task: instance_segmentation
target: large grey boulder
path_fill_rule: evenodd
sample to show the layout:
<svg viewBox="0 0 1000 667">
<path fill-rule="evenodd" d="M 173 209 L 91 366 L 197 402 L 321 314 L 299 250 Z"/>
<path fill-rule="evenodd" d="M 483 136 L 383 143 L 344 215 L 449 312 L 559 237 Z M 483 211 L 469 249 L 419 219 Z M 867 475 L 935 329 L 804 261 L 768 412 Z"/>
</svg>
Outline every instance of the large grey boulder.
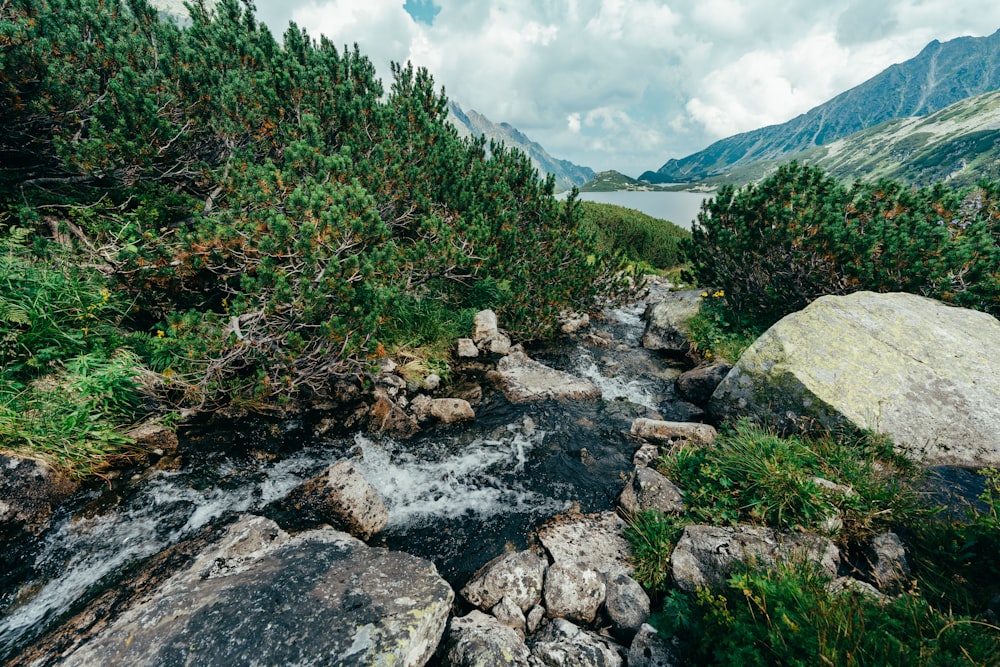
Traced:
<svg viewBox="0 0 1000 667">
<path fill-rule="evenodd" d="M 909 294 L 860 292 L 845 296 L 825 296 L 775 324 L 746 351 L 712 396 L 709 409 L 721 418 L 747 415 L 782 428 L 793 428 L 801 418 L 815 420 L 827 428 L 852 426 L 886 433 L 903 452 L 928 464 L 997 465 L 1000 459 L 1000 322 L 988 314 L 949 306 L 934 300 Z"/>
<path fill-rule="evenodd" d="M 489 611 L 506 597 L 515 603 L 525 614 L 542 599 L 545 572 L 548 564 L 544 558 L 530 550 L 502 554 L 479 569 L 461 590 L 460 595 L 471 604 L 485 611 Z"/>
<path fill-rule="evenodd" d="M 558 618 L 553 620 L 531 640 L 531 653 L 533 664 L 548 667 L 621 667 L 622 659 L 611 642 L 604 638 L 584 630 L 564 619 Z"/>
<path fill-rule="evenodd" d="M 319 475 L 303 483 L 292 491 L 282 503 L 286 507 L 311 516 L 362 539 L 366 540 L 384 528 L 388 521 L 388 511 L 381 496 L 356 467 L 352 461 L 339 461 Z"/>
<path fill-rule="evenodd" d="M 778 563 L 805 560 L 816 563 L 831 577 L 835 576 L 839 567 L 840 555 L 836 546 L 827 538 L 806 533 L 781 533 L 765 527 L 748 526 L 722 527 L 703 525 L 692 525 L 686 527 L 671 556 L 673 578 L 678 588 L 686 592 L 693 592 L 699 587 L 716 588 L 723 585 L 736 563 L 751 563 L 763 569 L 772 567 Z"/>
<path fill-rule="evenodd" d="M 668 293 L 663 300 L 648 308 L 644 316 L 647 321 L 641 344 L 647 349 L 677 354 L 687 353 L 690 348 L 688 321 L 700 311 L 702 298 L 700 289 Z"/>
<path fill-rule="evenodd" d="M 530 653 L 522 637 L 513 629 L 503 624 L 496 619 L 477 610 L 473 610 L 467 616 L 452 618 L 444 642 L 445 647 L 443 663 L 446 667 L 499 667 L 508 666 L 527 667 Z"/>
<path fill-rule="evenodd" d="M 513 403 L 524 403 L 536 401 L 553 400 L 595 399 L 601 397 L 601 390 L 591 381 L 554 369 L 532 359 L 522 352 L 513 352 L 499 360 L 495 371 L 491 375 L 509 401 Z"/>
<path fill-rule="evenodd" d="M 607 587 L 605 603 L 605 610 L 616 636 L 631 638 L 637 633 L 649 618 L 651 609 L 650 599 L 640 584 L 631 577 L 621 574 L 607 579 Z"/>
<path fill-rule="evenodd" d="M 60 665 L 260 665 L 283 664 L 310 665 L 424 665 L 435 651 L 446 625 L 454 594 L 431 563 L 409 555 L 371 547 L 344 533 L 328 529 L 309 531 L 292 537 L 264 518 L 247 516 L 231 526 L 180 569 L 150 585 L 146 579 L 135 584 L 135 595 L 109 603 L 99 600 L 63 627 L 64 640 L 55 651 L 24 655 L 24 664 L 50 664 L 58 654 Z M 119 589 L 105 595 L 120 595 Z"/>
<path fill-rule="evenodd" d="M 55 508 L 78 488 L 77 483 L 42 461 L 10 455 L 0 455 L 0 542 L 5 535 L 12 536 L 24 531 L 36 535 L 44 530 Z"/>
</svg>

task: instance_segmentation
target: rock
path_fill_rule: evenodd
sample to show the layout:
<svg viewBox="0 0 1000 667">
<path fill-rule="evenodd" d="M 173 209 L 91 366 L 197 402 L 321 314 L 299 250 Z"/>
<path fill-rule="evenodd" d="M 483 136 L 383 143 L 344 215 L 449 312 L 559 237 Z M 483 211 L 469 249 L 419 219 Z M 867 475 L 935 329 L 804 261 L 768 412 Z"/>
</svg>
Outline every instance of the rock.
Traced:
<svg viewBox="0 0 1000 667">
<path fill-rule="evenodd" d="M 660 456 L 660 452 L 659 447 L 650 443 L 643 443 L 633 455 L 633 464 L 638 467 L 642 466 L 646 466 Z"/>
<path fill-rule="evenodd" d="M 462 421 L 471 420 L 475 418 L 475 413 L 469 402 L 465 400 L 456 398 L 441 398 L 437 399 L 433 399 L 430 404 L 429 414 L 437 420 L 446 424 L 450 424 Z"/>
<path fill-rule="evenodd" d="M 498 333 L 479 343 L 479 349 L 487 353 L 498 356 L 503 356 L 508 354 L 511 350 L 511 341 L 509 337 L 502 333 Z"/>
<path fill-rule="evenodd" d="M 531 654 L 537 664 L 546 667 L 621 667 L 622 659 L 609 641 L 592 633 L 587 632 L 565 619 L 558 618 L 552 620 L 541 632 L 536 635 L 531 643 Z"/>
<path fill-rule="evenodd" d="M 459 398 L 465 400 L 471 404 L 469 405 L 476 405 L 482 401 L 483 395 L 483 391 L 481 386 L 477 384 L 471 384 L 453 388 L 452 394 L 454 398 Z"/>
<path fill-rule="evenodd" d="M 369 427 L 373 430 L 388 433 L 396 437 L 407 438 L 416 433 L 420 429 L 416 418 L 405 411 L 388 393 L 383 387 L 377 387 L 372 394 L 375 400 L 368 414 Z"/>
<path fill-rule="evenodd" d="M 432 400 L 430 397 L 424 394 L 419 394 L 410 401 L 410 410 L 417 419 L 421 421 L 425 421 L 430 417 Z"/>
<path fill-rule="evenodd" d="M 388 513 L 382 498 L 351 461 L 340 461 L 319 475 L 297 486 L 281 503 L 285 507 L 316 517 L 319 522 L 324 522 L 366 540 L 383 529 L 388 521 Z"/>
<path fill-rule="evenodd" d="M 425 377 L 421 384 L 421 388 L 426 391 L 432 392 L 437 390 L 441 384 L 441 378 L 438 374 L 431 373 Z"/>
<path fill-rule="evenodd" d="M 585 313 L 581 315 L 574 313 L 561 322 L 560 330 L 566 334 L 572 334 L 577 332 L 582 329 L 590 326 L 590 320 L 589 315 Z"/>
<path fill-rule="evenodd" d="M 129 431 L 127 435 L 135 441 L 135 446 L 140 450 L 160 455 L 175 451 L 178 446 L 178 438 L 174 430 L 156 422 L 146 422 Z"/>
<path fill-rule="evenodd" d="M 641 344 L 647 349 L 677 354 L 686 354 L 690 348 L 688 321 L 700 311 L 702 299 L 700 290 L 690 290 L 670 293 L 660 302 L 648 308 L 644 316 L 647 322 Z"/>
<path fill-rule="evenodd" d="M 472 339 L 477 345 L 495 336 L 499 333 L 497 317 L 494 311 L 490 310 L 483 310 L 475 315 L 473 325 L 474 329 Z"/>
<path fill-rule="evenodd" d="M 809 479 L 811 483 L 832 494 L 848 497 L 856 496 L 858 494 L 849 486 L 843 485 L 821 477 L 814 476 Z"/>
<path fill-rule="evenodd" d="M 636 418 L 631 425 L 631 435 L 657 443 L 663 444 L 669 447 L 690 445 L 699 446 L 706 446 L 712 444 L 717 436 L 717 430 L 708 424 L 685 422 L 677 422 L 656 420 L 645 418 Z"/>
<path fill-rule="evenodd" d="M 135 665 L 170 664 L 226 665 L 237 664 L 317 664 L 320 655 L 327 664 L 375 664 L 424 665 L 431 657 L 443 634 L 454 594 L 430 563 L 407 554 L 372 548 L 346 534 L 329 529 L 311 531 L 291 537 L 270 520 L 249 516 L 234 524 L 192 560 L 149 589 L 142 587 L 123 599 L 120 586 L 104 595 L 121 599 L 120 604 L 104 604 L 105 614 L 86 610 L 63 626 L 59 665 L 74 666 L 106 664 Z M 138 582 L 150 580 L 140 572 L 135 575 Z M 21 655 L 27 665 L 33 655 Z M 90 633 L 82 630 L 90 622 Z"/>
<path fill-rule="evenodd" d="M 461 359 L 469 359 L 478 357 L 479 351 L 472 339 L 466 338 L 461 338 L 457 340 L 457 356 Z"/>
<path fill-rule="evenodd" d="M 910 570 L 906 553 L 903 543 L 897 534 L 890 532 L 874 535 L 869 541 L 866 554 L 870 565 L 870 577 L 879 590 L 885 593 L 894 594 L 903 591 L 909 582 Z"/>
<path fill-rule="evenodd" d="M 631 639 L 648 620 L 650 613 L 650 599 L 639 583 L 627 575 L 621 574 L 614 577 L 608 578 L 605 605 L 605 610 L 616 636 Z"/>
<path fill-rule="evenodd" d="M 533 634 L 540 628 L 545 617 L 545 609 L 540 605 L 534 605 L 529 611 L 526 618 L 526 630 L 528 634 Z"/>
<path fill-rule="evenodd" d="M 706 405 L 715 390 L 732 368 L 729 362 L 723 360 L 707 364 L 703 364 L 681 374 L 677 381 L 677 389 L 682 398 L 697 405 Z"/>
<path fill-rule="evenodd" d="M 839 550 L 829 539 L 805 533 L 780 533 L 768 528 L 751 526 L 721 527 L 702 525 L 692 525 L 686 527 L 671 557 L 673 575 L 676 586 L 686 592 L 692 593 L 700 586 L 716 588 L 724 584 L 735 563 L 751 561 L 761 568 L 773 567 L 777 562 L 787 562 L 800 558 L 815 562 L 832 577 L 836 575 L 840 560 Z"/>
<path fill-rule="evenodd" d="M 1000 321 L 985 313 L 948 306 L 933 300 L 909 294 L 880 294 L 860 292 L 845 296 L 825 296 L 775 324 L 750 347 L 714 393 L 708 408 L 719 417 L 742 415 L 785 429 L 794 428 L 804 417 L 831 429 L 847 426 L 887 433 L 902 452 L 927 464 L 990 465 L 1000 464 L 1000 399 Z"/>
<path fill-rule="evenodd" d="M 670 642 L 659 635 L 655 628 L 644 623 L 632 642 L 629 649 L 627 663 L 629 667 L 673 667 L 683 665 L 682 661 L 677 657 Z"/>
<path fill-rule="evenodd" d="M 479 569 L 460 592 L 469 603 L 487 612 L 499 603 L 504 596 L 509 597 L 524 613 L 541 602 L 545 572 L 547 564 L 544 558 L 531 551 L 521 551 L 502 554 Z"/>
<path fill-rule="evenodd" d="M 601 390 L 590 381 L 551 368 L 531 359 L 522 352 L 513 352 L 499 360 L 495 373 L 491 374 L 509 401 L 513 403 L 522 403 L 547 400 L 597 399 L 601 397 Z"/>
<path fill-rule="evenodd" d="M 491 614 L 504 625 L 513 628 L 522 639 L 526 631 L 526 621 L 525 614 L 515 602 L 508 596 L 504 596 L 498 604 L 491 609 Z"/>
<path fill-rule="evenodd" d="M 443 663 L 446 667 L 459 667 L 528 666 L 529 651 L 522 638 L 511 628 L 478 610 L 474 610 L 465 616 L 452 618 L 444 641 L 445 649 Z"/>
<path fill-rule="evenodd" d="M 543 597 L 547 616 L 551 618 L 564 618 L 578 624 L 589 624 L 593 622 L 599 609 L 604 602 L 606 594 L 606 586 L 604 577 L 594 570 L 572 563 L 557 561 L 548 568 L 545 577 Z"/>
<path fill-rule="evenodd" d="M 639 466 L 635 470 L 626 484 L 618 499 L 618 505 L 627 512 L 632 514 L 648 510 L 655 510 L 668 514 L 683 514 L 686 510 L 684 504 L 682 491 L 668 479 L 658 472 L 645 466 Z"/>
<path fill-rule="evenodd" d="M 827 584 L 826 589 L 830 594 L 835 595 L 849 594 L 863 596 L 878 602 L 884 602 L 890 600 L 887 596 L 879 592 L 880 591 L 870 584 L 850 577 L 838 577 Z"/>
<path fill-rule="evenodd" d="M 43 461 L 11 455 L 0 455 L 0 540 L 8 536 L 13 536 L 23 531 L 36 536 L 45 529 L 52 514 L 59 504 L 78 489 L 78 484 Z"/>
<path fill-rule="evenodd" d="M 614 511 L 588 515 L 571 513 L 555 516 L 537 530 L 539 540 L 555 563 L 575 564 L 608 576 L 623 574 L 631 575 L 633 571 L 631 564 L 631 549 L 624 535 L 625 522 Z"/>
</svg>

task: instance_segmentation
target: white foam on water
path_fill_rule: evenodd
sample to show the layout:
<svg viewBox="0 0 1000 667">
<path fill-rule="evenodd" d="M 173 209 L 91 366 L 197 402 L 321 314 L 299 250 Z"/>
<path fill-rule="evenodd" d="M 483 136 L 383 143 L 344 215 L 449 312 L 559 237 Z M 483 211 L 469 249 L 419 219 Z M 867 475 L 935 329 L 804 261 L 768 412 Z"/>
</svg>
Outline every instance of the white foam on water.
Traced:
<svg viewBox="0 0 1000 667">
<path fill-rule="evenodd" d="M 607 377 L 602 373 L 594 356 L 587 349 L 579 348 L 574 373 L 588 379 L 598 386 L 602 393 L 602 398 L 606 401 L 623 399 L 656 411 L 661 400 L 656 384 L 652 380 L 642 379 L 629 379 L 621 376 Z"/>
<path fill-rule="evenodd" d="M 559 512 L 567 507 L 567 501 L 548 497 L 526 488 L 522 479 L 509 473 L 523 471 L 529 452 L 543 442 L 545 434 L 542 430 L 526 435 L 513 425 L 498 438 L 478 438 L 465 445 L 455 446 L 442 442 L 435 452 L 421 451 L 418 455 L 391 439 L 373 439 L 360 434 L 354 437 L 364 455 L 356 464 L 364 475 L 385 499 L 389 513 L 389 528 L 394 529 L 471 516 L 483 518 L 506 514 L 544 515 Z"/>
<path fill-rule="evenodd" d="M 608 310 L 604 312 L 605 317 L 626 326 L 627 330 L 625 333 L 624 342 L 631 346 L 638 346 L 645 328 L 645 324 L 642 319 L 642 315 L 645 310 L 645 304 L 640 302 L 626 307 Z"/>
</svg>

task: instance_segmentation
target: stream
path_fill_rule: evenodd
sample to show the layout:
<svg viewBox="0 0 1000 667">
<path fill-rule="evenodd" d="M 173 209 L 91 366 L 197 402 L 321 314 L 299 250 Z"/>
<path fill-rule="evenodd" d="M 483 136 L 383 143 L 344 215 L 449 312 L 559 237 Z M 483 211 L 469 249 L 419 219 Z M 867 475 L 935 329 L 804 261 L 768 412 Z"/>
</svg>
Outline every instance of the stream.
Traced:
<svg viewBox="0 0 1000 667">
<path fill-rule="evenodd" d="M 511 405 L 498 392 L 488 391 L 473 423 L 430 429 L 405 442 L 374 434 L 318 437 L 304 420 L 241 422 L 238 427 L 185 428 L 177 455 L 131 478 L 81 492 L 60 507 L 49 530 L 4 559 L 14 565 L 0 576 L 0 662 L 4 662 L 118 580 L 128 569 L 231 513 L 258 513 L 283 523 L 275 503 L 298 485 L 341 459 L 350 457 L 387 501 L 389 525 L 369 543 L 428 558 L 456 590 L 482 565 L 512 545 L 523 549 L 533 528 L 552 515 L 571 509 L 591 512 L 612 509 L 636 446 L 627 434 L 633 418 L 657 414 L 667 419 L 689 419 L 694 408 L 676 398 L 673 381 L 680 369 L 641 347 L 643 302 L 608 312 L 580 339 L 563 339 L 546 347 L 529 350 L 531 356 L 551 366 L 591 379 L 602 389 L 602 400 Z"/>
</svg>

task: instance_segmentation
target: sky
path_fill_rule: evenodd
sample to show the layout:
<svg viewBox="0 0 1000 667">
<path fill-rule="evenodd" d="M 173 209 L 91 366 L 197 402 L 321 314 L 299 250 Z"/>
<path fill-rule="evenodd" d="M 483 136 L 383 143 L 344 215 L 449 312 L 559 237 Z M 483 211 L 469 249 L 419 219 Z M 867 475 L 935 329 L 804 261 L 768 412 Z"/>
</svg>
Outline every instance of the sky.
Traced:
<svg viewBox="0 0 1000 667">
<path fill-rule="evenodd" d="M 614 169 L 632 176 L 659 168 L 667 159 L 687 156 L 726 136 L 789 120 L 891 66 L 915 56 L 930 41 L 991 34 L 1000 28 L 1000 2 L 989 0 L 256 0 L 257 15 L 279 37 L 292 20 L 314 37 L 324 34 L 339 45 L 359 44 L 388 86 L 390 61 L 409 62 L 427 68 L 450 99 L 497 122 L 509 122 L 554 155 L 600 171 Z"/>
</svg>

